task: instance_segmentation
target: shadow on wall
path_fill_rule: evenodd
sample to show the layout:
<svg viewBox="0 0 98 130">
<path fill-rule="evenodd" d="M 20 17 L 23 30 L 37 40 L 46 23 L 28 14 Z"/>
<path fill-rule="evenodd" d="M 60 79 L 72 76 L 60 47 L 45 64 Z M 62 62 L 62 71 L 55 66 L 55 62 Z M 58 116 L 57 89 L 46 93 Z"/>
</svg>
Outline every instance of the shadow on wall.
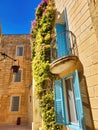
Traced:
<svg viewBox="0 0 98 130">
<path fill-rule="evenodd" d="M 91 108 L 88 94 L 86 80 L 85 76 L 84 75 L 81 79 L 80 84 L 80 88 L 82 100 L 84 113 L 84 117 L 86 128 L 86 130 L 95 130 L 92 116 Z"/>
</svg>

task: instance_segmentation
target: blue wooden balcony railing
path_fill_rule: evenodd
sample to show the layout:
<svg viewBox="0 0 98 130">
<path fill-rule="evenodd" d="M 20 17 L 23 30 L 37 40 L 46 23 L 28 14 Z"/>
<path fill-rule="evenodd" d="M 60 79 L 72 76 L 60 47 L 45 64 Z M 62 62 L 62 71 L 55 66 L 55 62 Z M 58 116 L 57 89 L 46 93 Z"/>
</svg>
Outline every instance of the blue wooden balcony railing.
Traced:
<svg viewBox="0 0 98 130">
<path fill-rule="evenodd" d="M 77 56 L 78 54 L 77 46 L 76 42 L 76 38 L 75 35 L 70 31 L 66 30 L 58 34 L 52 39 L 51 44 L 51 61 L 53 61 L 59 58 L 61 58 L 65 56 L 73 55 Z"/>
</svg>

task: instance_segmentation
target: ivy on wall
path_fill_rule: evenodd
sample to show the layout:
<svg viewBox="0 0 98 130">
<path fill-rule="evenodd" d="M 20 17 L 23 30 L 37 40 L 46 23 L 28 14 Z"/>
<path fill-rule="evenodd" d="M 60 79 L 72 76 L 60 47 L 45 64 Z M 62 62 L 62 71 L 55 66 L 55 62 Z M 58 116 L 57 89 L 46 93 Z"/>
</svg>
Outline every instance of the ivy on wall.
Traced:
<svg viewBox="0 0 98 130">
<path fill-rule="evenodd" d="M 43 120 L 44 124 L 43 129 L 46 130 L 60 130 L 60 128 L 55 122 L 54 106 L 53 91 L 53 81 L 54 75 L 51 74 L 49 69 L 50 67 L 50 44 L 52 37 L 54 33 L 54 27 L 55 15 L 56 11 L 54 7 L 54 1 L 52 0 L 42 0 L 41 4 L 37 7 L 36 12 L 36 17 L 32 24 L 32 31 L 31 35 L 32 43 L 33 49 L 32 47 L 33 63 L 33 75 L 35 82 L 35 86 L 36 94 L 39 100 L 39 104 L 42 115 Z"/>
</svg>

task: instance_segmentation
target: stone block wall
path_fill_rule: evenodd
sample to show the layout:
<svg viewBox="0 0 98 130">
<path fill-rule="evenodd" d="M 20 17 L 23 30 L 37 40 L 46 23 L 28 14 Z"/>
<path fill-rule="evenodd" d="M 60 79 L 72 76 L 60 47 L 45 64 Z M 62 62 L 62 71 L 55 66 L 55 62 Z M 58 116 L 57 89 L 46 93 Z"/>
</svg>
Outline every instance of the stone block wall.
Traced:
<svg viewBox="0 0 98 130">
<path fill-rule="evenodd" d="M 79 58 L 83 66 L 85 78 L 86 78 L 87 87 L 87 91 L 88 91 L 91 108 L 93 119 L 94 125 L 96 130 L 98 130 L 98 107 L 97 103 L 98 99 L 98 0 L 59 0 L 55 0 L 55 4 L 57 9 L 58 14 L 59 14 L 57 19 L 59 19 L 59 15 L 61 15 L 66 8 L 69 30 L 72 31 L 75 35 L 77 40 L 77 44 L 78 48 Z M 65 20 L 66 22 L 66 19 Z"/>
<path fill-rule="evenodd" d="M 21 118 L 21 122 L 19 123 L 23 124 L 28 123 L 28 117 L 30 114 L 28 116 L 28 113 L 29 107 L 28 109 L 29 104 L 28 100 L 29 100 L 30 87 L 32 83 L 32 79 L 31 56 L 31 47 L 28 35 L 2 35 L 2 39 L 0 45 L 0 52 L 6 53 L 6 54 L 12 58 L 16 59 L 17 61 L 15 62 L 12 60 L 8 58 L 7 58 L 4 60 L 0 61 L 0 124 L 16 124 L 17 122 L 17 118 L 19 117 Z M 21 82 L 14 82 L 14 76 L 11 69 L 12 65 L 18 65 L 19 64 L 21 70 L 22 68 L 22 77 Z M 14 96 L 20 96 L 20 104 L 19 111 L 17 112 L 11 112 L 11 97 Z M 24 51 L 23 56 L 16 56 L 16 47 L 21 45 L 24 47 Z M 2 57 L 0 54 L 0 59 L 2 59 Z M 32 117 L 32 114 L 31 115 Z"/>
</svg>

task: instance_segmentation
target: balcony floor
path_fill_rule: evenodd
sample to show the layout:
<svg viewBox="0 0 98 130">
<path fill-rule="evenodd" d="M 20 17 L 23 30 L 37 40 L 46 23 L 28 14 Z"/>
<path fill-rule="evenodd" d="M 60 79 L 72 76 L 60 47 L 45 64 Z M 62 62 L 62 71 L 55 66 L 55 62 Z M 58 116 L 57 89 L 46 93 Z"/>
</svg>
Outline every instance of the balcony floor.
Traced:
<svg viewBox="0 0 98 130">
<path fill-rule="evenodd" d="M 72 55 L 68 56 L 65 56 L 58 59 L 52 62 L 50 67 L 50 71 L 54 74 L 62 74 L 64 71 L 64 75 L 75 71 L 76 68 L 79 72 L 81 72 L 83 71 L 83 68 L 81 62 L 80 62 L 78 57 L 76 56 L 72 56 L 74 55 L 70 56 Z"/>
</svg>

